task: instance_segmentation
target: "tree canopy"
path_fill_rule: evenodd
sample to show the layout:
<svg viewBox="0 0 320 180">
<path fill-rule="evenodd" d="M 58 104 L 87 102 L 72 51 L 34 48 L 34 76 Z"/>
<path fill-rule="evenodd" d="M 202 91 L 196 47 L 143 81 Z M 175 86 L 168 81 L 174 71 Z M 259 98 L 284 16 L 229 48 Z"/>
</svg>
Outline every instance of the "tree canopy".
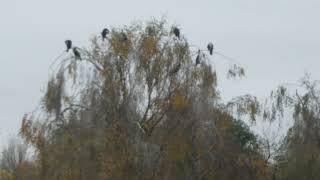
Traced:
<svg viewBox="0 0 320 180">
<path fill-rule="evenodd" d="M 275 179 L 316 179 L 320 175 L 316 170 L 319 165 L 318 145 L 313 139 L 319 140 L 318 133 L 319 102 L 315 85 L 306 80 L 303 84 L 306 89 L 306 95 L 289 94 L 285 87 L 281 87 L 270 96 L 268 107 L 259 103 L 256 97 L 249 95 L 237 97 L 226 103 L 221 102 L 216 70 L 214 66 L 214 53 L 213 44 L 209 42 L 211 48 L 206 51 L 206 44 L 196 49 L 191 46 L 181 30 L 177 37 L 177 26 L 170 26 L 163 20 L 154 20 L 144 23 L 137 23 L 120 28 L 112 28 L 102 35 L 92 38 L 89 46 L 82 48 L 76 47 L 77 53 L 68 51 L 51 70 L 46 90 L 41 100 L 41 109 L 25 115 L 22 121 L 20 134 L 24 141 L 34 147 L 34 158 L 23 160 L 11 167 L 0 166 L 0 179 L 66 180 L 107 179 L 119 180 L 166 179 L 196 180 L 217 179 L 240 179 L 270 180 Z M 283 117 L 285 108 L 294 109 L 294 126 L 290 130 L 274 161 L 270 162 L 265 152 L 267 146 L 250 129 L 243 119 L 249 119 L 254 122 L 261 117 L 269 121 Z M 227 72 L 230 78 L 245 76 L 244 69 L 235 62 Z M 312 152 L 305 155 L 300 151 L 309 146 Z M 9 154 L 2 154 L 3 158 L 10 157 Z"/>
</svg>

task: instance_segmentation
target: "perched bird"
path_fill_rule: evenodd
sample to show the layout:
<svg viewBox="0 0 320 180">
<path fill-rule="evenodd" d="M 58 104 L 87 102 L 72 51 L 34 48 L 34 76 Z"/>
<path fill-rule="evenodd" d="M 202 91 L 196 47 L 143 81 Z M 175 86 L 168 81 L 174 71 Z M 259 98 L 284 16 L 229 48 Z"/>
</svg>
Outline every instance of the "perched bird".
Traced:
<svg viewBox="0 0 320 180">
<path fill-rule="evenodd" d="M 179 38 L 180 38 L 180 30 L 176 27 L 174 27 L 173 30 L 174 35 Z"/>
<path fill-rule="evenodd" d="M 72 47 L 72 41 L 70 40 L 65 40 L 65 43 L 67 48 L 66 52 L 68 52 Z"/>
<path fill-rule="evenodd" d="M 146 29 L 147 34 L 150 36 L 152 36 L 156 34 L 155 32 L 155 28 L 151 26 L 148 26 Z"/>
<path fill-rule="evenodd" d="M 74 47 L 73 50 L 74 55 L 76 59 L 82 60 L 81 57 L 80 52 L 79 52 L 77 47 Z"/>
<path fill-rule="evenodd" d="M 181 66 L 181 64 L 179 63 L 170 71 L 170 75 L 172 75 L 178 72 Z"/>
<path fill-rule="evenodd" d="M 106 40 L 106 37 L 109 33 L 110 31 L 106 28 L 105 27 L 101 33 L 102 38 L 103 42 L 105 38 Z"/>
<path fill-rule="evenodd" d="M 214 46 L 213 43 L 209 42 L 211 43 L 208 43 L 207 48 L 210 53 L 211 56 L 213 53 Z"/>
<path fill-rule="evenodd" d="M 200 56 L 201 52 L 202 51 L 198 50 L 198 54 L 196 58 L 196 65 L 200 64 L 200 59 L 201 61 Z"/>
</svg>

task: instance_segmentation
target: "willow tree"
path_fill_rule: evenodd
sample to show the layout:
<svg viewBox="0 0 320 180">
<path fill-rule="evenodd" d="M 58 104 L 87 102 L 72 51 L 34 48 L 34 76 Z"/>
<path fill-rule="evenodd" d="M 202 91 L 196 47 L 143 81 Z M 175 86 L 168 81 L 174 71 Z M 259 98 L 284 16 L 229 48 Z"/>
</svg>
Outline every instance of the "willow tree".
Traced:
<svg viewBox="0 0 320 180">
<path fill-rule="evenodd" d="M 38 179 L 186 179 L 267 179 L 268 167 L 259 151 L 259 146 L 254 135 L 232 115 L 234 108 L 242 113 L 248 113 L 253 120 L 259 109 L 257 102 L 253 97 L 248 95 L 237 98 L 227 104 L 221 104 L 217 87 L 217 73 L 213 67 L 209 52 L 192 49 L 182 33 L 178 39 L 166 22 L 153 20 L 144 24 L 135 24 L 121 28 L 113 28 L 105 40 L 101 42 L 101 37 L 94 37 L 89 47 L 80 49 L 82 61 L 74 57 L 71 51 L 55 68 L 42 101 L 41 112 L 26 115 L 22 122 L 21 133 L 27 142 L 33 144 L 37 151 Z M 244 69 L 234 64 L 228 72 L 231 78 L 244 75 Z M 195 59 L 198 54 L 202 63 L 196 64 Z"/>
<path fill-rule="evenodd" d="M 265 119 L 272 121 L 278 119 L 285 121 L 291 120 L 294 124 L 289 129 L 274 159 L 275 161 L 273 165 L 274 170 L 273 174 L 275 179 L 286 180 L 292 179 L 307 180 L 318 179 L 320 178 L 320 174 L 318 170 L 320 167 L 320 148 L 319 144 L 320 140 L 320 98 L 319 81 L 315 81 L 311 80 L 310 76 L 306 74 L 298 83 L 281 85 L 276 90 L 272 92 L 269 100 L 268 107 L 263 113 Z"/>
</svg>

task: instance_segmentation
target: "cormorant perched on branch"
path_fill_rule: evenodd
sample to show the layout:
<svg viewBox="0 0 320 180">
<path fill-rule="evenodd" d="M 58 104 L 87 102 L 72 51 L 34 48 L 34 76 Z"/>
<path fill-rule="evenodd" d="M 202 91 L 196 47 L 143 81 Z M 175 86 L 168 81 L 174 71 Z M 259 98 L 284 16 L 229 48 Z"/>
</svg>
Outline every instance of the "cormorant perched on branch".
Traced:
<svg viewBox="0 0 320 180">
<path fill-rule="evenodd" d="M 156 34 L 155 29 L 156 28 L 152 26 L 148 26 L 146 29 L 147 34 L 150 36 L 152 36 Z"/>
<path fill-rule="evenodd" d="M 68 52 L 72 47 L 72 41 L 70 40 L 65 40 L 65 43 L 67 48 L 66 52 Z"/>
<path fill-rule="evenodd" d="M 200 54 L 201 52 L 202 51 L 198 50 L 198 54 L 196 58 L 196 65 L 200 64 L 200 59 L 201 61 L 200 57 Z"/>
<path fill-rule="evenodd" d="M 207 48 L 210 53 L 211 56 L 213 53 L 214 46 L 213 43 L 209 42 L 211 43 L 208 43 Z"/>
<path fill-rule="evenodd" d="M 76 59 L 82 60 L 81 57 L 80 52 L 79 52 L 77 47 L 74 47 L 73 50 L 74 55 Z"/>
<path fill-rule="evenodd" d="M 170 71 L 170 75 L 172 75 L 178 72 L 181 66 L 181 64 L 179 63 Z"/>
<path fill-rule="evenodd" d="M 180 39 L 180 30 L 176 27 L 174 27 L 173 30 L 174 35 Z"/>
<path fill-rule="evenodd" d="M 103 42 L 104 40 L 105 38 L 106 40 L 106 37 L 109 33 L 110 31 L 106 28 L 105 27 L 101 33 Z"/>
</svg>

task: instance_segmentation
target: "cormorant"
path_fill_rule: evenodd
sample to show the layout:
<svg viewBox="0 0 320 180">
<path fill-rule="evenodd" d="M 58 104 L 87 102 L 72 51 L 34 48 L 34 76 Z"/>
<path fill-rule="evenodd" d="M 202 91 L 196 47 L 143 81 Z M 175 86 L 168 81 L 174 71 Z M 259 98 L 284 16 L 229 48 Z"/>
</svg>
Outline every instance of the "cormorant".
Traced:
<svg viewBox="0 0 320 180">
<path fill-rule="evenodd" d="M 180 38 L 180 30 L 176 27 L 174 27 L 173 30 L 174 35 L 179 38 Z"/>
<path fill-rule="evenodd" d="M 73 50 L 74 55 L 76 59 L 82 60 L 81 57 L 80 52 L 79 52 L 77 47 L 74 47 Z"/>
<path fill-rule="evenodd" d="M 211 56 L 213 53 L 214 46 L 213 43 L 209 42 L 211 43 L 208 43 L 207 48 L 210 53 Z"/>
<path fill-rule="evenodd" d="M 196 58 L 196 65 L 200 64 L 200 59 L 201 61 L 200 57 L 200 54 L 201 52 L 202 51 L 198 50 L 198 54 Z"/>
<path fill-rule="evenodd" d="M 155 27 L 151 26 L 148 26 L 146 29 L 147 34 L 150 36 L 156 35 L 155 34 Z"/>
<path fill-rule="evenodd" d="M 72 47 L 72 41 L 70 40 L 65 40 L 65 44 L 67 48 L 66 52 L 68 52 Z"/>
<path fill-rule="evenodd" d="M 109 33 L 110 31 L 106 28 L 105 27 L 101 33 L 103 42 L 104 40 L 105 38 L 106 40 L 106 37 Z"/>
</svg>

